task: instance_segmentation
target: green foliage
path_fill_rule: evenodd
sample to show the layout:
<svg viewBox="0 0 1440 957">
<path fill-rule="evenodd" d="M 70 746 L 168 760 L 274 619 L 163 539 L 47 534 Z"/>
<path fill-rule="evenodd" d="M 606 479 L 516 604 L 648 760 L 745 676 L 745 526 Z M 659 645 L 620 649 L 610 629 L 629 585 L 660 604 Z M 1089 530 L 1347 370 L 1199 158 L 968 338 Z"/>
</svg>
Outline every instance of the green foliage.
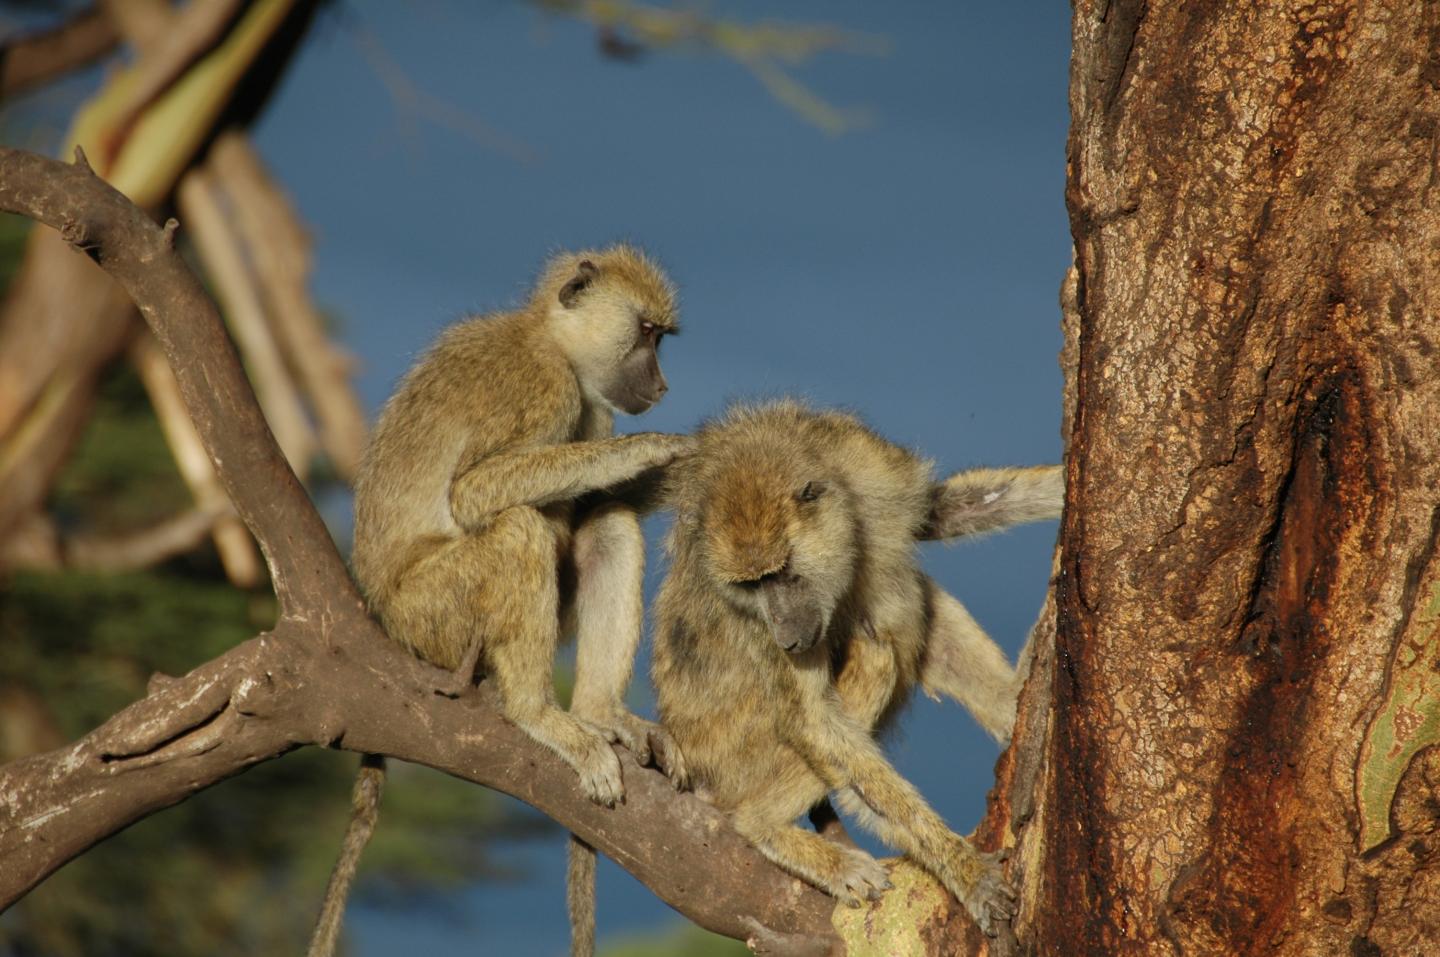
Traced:
<svg viewBox="0 0 1440 957">
<path fill-rule="evenodd" d="M 711 933 L 693 925 L 685 925 L 674 930 L 661 933 L 629 936 L 600 949 L 600 957 L 675 957 L 680 954 L 686 957 L 746 957 L 750 952 L 742 942 Z"/>
<path fill-rule="evenodd" d="M 7 287 L 18 268 L 22 258 L 23 249 L 31 226 L 29 219 L 13 214 L 0 214 L 0 288 Z"/>
<path fill-rule="evenodd" d="M 118 367 L 104 379 L 97 394 L 92 418 L 51 495 L 50 508 L 62 521 L 102 533 L 142 527 L 189 505 L 189 495 L 175 466 L 162 431 L 150 409 L 142 383 L 128 366 Z"/>
</svg>

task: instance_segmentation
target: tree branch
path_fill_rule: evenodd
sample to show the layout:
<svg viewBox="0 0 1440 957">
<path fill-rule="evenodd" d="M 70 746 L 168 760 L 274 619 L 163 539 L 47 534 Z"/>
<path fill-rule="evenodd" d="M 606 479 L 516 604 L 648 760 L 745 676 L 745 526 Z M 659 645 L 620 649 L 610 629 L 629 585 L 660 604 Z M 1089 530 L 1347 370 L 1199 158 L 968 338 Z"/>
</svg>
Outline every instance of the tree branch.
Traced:
<svg viewBox="0 0 1440 957">
<path fill-rule="evenodd" d="M 357 627 L 332 631 L 308 622 L 287 622 L 175 680 L 159 682 L 152 692 L 73 745 L 0 768 L 0 909 L 15 901 L 55 869 L 122 827 L 256 764 L 306 744 L 327 745 L 424 764 L 524 800 L 613 858 L 680 912 L 711 930 L 734 937 L 763 936 L 776 953 L 826 953 L 833 943 L 829 920 L 835 901 L 771 866 L 728 826 L 720 812 L 692 795 L 676 794 L 660 772 L 639 767 L 622 751 L 627 797 L 615 810 L 594 805 L 579 790 L 570 767 L 499 716 L 484 685 L 454 699 L 436 691 L 449 675 L 409 657 L 367 620 Z"/>
<path fill-rule="evenodd" d="M 0 567 L 52 570 L 65 569 L 117 572 L 146 568 L 193 549 L 210 533 L 223 511 L 191 508 L 142 528 L 116 534 L 64 533 L 50 516 L 36 512 L 19 524 L 7 541 L 0 545 Z"/>
<path fill-rule="evenodd" d="M 127 130 L 137 116 L 176 80 L 195 61 L 218 43 L 243 6 L 238 0 L 201 0 L 187 4 L 162 24 L 155 14 L 169 4 L 161 4 L 157 10 L 149 10 L 132 3 L 117 3 L 112 1 L 107 3 L 112 21 L 131 33 L 129 39 L 143 52 L 131 84 L 126 90 L 122 106 L 116 109 L 114 127 Z"/>
<path fill-rule="evenodd" d="M 109 17 L 95 8 L 90 8 L 74 15 L 50 29 L 9 39 L 0 45 L 0 98 L 8 99 L 49 82 L 64 74 L 83 67 L 109 54 L 118 44 L 119 38 Z"/>
</svg>

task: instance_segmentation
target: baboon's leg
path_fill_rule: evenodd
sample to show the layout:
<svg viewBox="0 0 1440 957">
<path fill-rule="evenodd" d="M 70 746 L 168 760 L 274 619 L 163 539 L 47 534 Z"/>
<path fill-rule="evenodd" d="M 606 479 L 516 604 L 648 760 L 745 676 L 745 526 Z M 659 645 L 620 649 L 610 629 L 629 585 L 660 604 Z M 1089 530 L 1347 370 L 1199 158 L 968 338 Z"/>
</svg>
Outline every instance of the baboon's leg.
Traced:
<svg viewBox="0 0 1440 957">
<path fill-rule="evenodd" d="M 470 619 L 482 625 L 486 671 L 496 681 L 504 715 L 532 737 L 551 748 L 577 771 L 586 794 L 599 803 L 613 805 L 623 794 L 620 765 L 606 737 L 600 731 L 557 707 L 553 689 L 553 663 L 559 628 L 557 567 L 555 534 L 546 519 L 535 509 L 524 507 L 504 510 L 482 534 L 467 537 L 469 547 L 462 561 L 478 601 Z"/>
</svg>

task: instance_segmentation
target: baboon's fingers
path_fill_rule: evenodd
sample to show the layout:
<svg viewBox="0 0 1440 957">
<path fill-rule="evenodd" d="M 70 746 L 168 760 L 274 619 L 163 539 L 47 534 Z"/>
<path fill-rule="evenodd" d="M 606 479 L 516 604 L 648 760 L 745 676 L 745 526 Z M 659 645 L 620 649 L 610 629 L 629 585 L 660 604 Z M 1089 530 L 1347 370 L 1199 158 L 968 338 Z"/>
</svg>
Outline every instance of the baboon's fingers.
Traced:
<svg viewBox="0 0 1440 957">
<path fill-rule="evenodd" d="M 997 936 L 999 929 L 996 922 L 1010 921 L 1018 911 L 1018 893 L 1002 875 L 999 867 L 1000 851 L 980 855 L 986 864 L 971 890 L 962 899 L 963 904 L 984 933 L 991 938 Z"/>
<path fill-rule="evenodd" d="M 689 772 L 684 759 L 683 753 L 672 736 L 659 725 L 654 725 L 650 731 L 649 740 L 655 765 L 665 774 L 676 790 L 688 790 L 691 786 Z"/>
<path fill-rule="evenodd" d="M 577 768 L 582 788 L 590 799 L 598 804 L 612 808 L 624 800 L 624 790 L 620 764 L 616 756 L 609 746 L 605 745 L 594 752 L 593 758 L 588 759 L 583 766 Z"/>
<path fill-rule="evenodd" d="M 864 900 L 879 900 L 884 890 L 891 886 L 886 869 L 881 863 L 863 850 L 846 848 L 843 855 L 843 862 L 837 881 L 840 892 L 836 896 L 852 907 L 861 907 Z"/>
<path fill-rule="evenodd" d="M 623 714 L 617 723 L 617 731 L 621 742 L 634 756 L 637 763 L 643 766 L 651 764 L 652 758 L 651 736 L 654 725 L 650 722 L 631 714 Z"/>
</svg>

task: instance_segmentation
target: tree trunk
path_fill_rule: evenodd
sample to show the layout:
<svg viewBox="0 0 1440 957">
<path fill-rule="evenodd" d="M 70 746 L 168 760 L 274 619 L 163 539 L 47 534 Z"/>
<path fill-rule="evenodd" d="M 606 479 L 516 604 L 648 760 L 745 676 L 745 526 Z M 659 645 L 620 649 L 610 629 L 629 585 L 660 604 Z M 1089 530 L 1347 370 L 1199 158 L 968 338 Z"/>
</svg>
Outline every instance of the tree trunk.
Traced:
<svg viewBox="0 0 1440 957">
<path fill-rule="evenodd" d="M 1076 249 L 1068 307 L 1069 487 L 1060 551 L 1054 655 L 1041 653 L 1023 706 L 1016 748 L 987 828 L 1017 830 L 1025 895 L 1019 938 L 1042 954 L 1413 955 L 1440 953 L 1440 716 L 1440 381 L 1435 368 L 1440 339 L 1440 5 L 1422 0 L 1157 4 L 1076 0 L 1067 197 Z M 1035 774 L 1020 773 L 1025 755 L 1041 754 Z"/>
</svg>

